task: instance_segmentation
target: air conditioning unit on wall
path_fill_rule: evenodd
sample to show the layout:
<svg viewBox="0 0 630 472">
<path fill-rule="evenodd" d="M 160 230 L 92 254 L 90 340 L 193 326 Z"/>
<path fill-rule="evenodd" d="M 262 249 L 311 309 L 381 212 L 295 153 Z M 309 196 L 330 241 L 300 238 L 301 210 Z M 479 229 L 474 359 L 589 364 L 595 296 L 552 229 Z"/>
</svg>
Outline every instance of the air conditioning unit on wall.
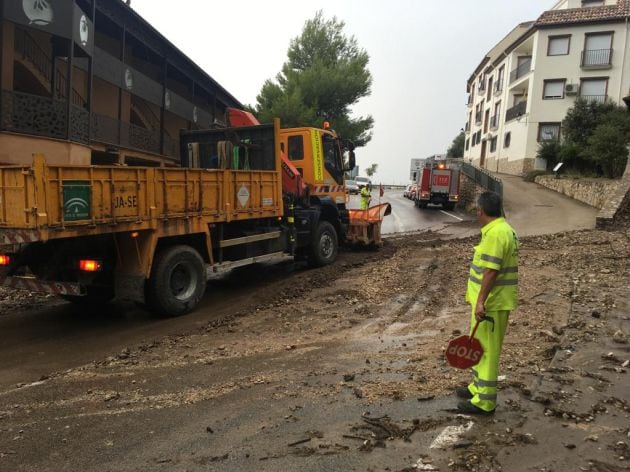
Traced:
<svg viewBox="0 0 630 472">
<path fill-rule="evenodd" d="M 566 95 L 577 95 L 579 92 L 579 84 L 566 84 L 565 87 L 565 91 Z"/>
</svg>

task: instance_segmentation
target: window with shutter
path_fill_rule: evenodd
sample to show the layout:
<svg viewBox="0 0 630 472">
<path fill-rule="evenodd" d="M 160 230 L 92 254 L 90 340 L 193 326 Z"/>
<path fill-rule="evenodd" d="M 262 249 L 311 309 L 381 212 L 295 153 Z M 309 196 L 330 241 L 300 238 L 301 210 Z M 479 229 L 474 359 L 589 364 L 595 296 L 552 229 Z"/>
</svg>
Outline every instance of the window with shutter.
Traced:
<svg viewBox="0 0 630 472">
<path fill-rule="evenodd" d="M 555 79 L 553 80 L 545 80 L 544 83 L 543 99 L 563 99 L 565 90 L 566 79 Z"/>
<path fill-rule="evenodd" d="M 571 36 L 556 36 L 549 38 L 548 51 L 548 56 L 568 55 L 570 51 L 570 42 Z"/>
</svg>

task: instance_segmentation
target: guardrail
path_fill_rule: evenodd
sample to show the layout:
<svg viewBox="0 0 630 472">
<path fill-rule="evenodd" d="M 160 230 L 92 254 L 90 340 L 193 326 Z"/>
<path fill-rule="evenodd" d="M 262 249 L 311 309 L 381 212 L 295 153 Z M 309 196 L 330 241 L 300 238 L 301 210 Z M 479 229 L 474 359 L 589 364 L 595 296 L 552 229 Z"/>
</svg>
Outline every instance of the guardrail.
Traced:
<svg viewBox="0 0 630 472">
<path fill-rule="evenodd" d="M 496 193 L 503 197 L 503 186 L 502 181 L 486 171 L 469 163 L 464 162 L 461 167 L 462 173 L 479 185 L 489 191 L 495 192 Z"/>
</svg>

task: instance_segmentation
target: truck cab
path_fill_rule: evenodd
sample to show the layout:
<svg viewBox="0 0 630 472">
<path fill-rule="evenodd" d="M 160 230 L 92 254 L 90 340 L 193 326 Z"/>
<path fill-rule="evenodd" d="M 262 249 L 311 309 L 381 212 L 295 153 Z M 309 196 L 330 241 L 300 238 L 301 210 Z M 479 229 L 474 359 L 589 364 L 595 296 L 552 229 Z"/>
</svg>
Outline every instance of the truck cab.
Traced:
<svg viewBox="0 0 630 472">
<path fill-rule="evenodd" d="M 344 167 L 343 157 L 339 139 L 335 133 L 329 130 L 312 128 L 290 128 L 281 130 L 281 146 L 285 151 L 290 162 L 294 165 L 309 188 L 311 196 L 322 198 L 328 198 L 336 204 L 345 208 Z"/>
</svg>

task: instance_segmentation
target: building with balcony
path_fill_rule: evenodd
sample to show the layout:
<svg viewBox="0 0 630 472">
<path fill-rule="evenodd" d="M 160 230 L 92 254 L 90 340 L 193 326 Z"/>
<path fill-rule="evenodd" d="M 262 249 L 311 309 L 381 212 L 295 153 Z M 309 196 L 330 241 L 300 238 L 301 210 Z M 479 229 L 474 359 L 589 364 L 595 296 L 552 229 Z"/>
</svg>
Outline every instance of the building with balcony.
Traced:
<svg viewBox="0 0 630 472">
<path fill-rule="evenodd" d="M 179 129 L 197 129 L 226 124 L 226 107 L 243 107 L 236 99 L 121 0 L 14 0 L 1 2 L 0 35 L 2 42 L 0 53 L 0 164 L 31 163 L 33 153 L 44 153 L 49 163 L 64 164 L 179 165 Z"/>
<path fill-rule="evenodd" d="M 518 25 L 486 55 L 468 80 L 467 87 L 468 92 L 466 137 L 464 158 L 492 171 L 514 174 L 545 167 L 546 163 L 535 159 L 541 142 L 562 139 L 561 122 L 578 97 L 602 102 L 609 101 L 621 106 L 630 101 L 630 0 L 560 0 L 536 20 Z"/>
</svg>

